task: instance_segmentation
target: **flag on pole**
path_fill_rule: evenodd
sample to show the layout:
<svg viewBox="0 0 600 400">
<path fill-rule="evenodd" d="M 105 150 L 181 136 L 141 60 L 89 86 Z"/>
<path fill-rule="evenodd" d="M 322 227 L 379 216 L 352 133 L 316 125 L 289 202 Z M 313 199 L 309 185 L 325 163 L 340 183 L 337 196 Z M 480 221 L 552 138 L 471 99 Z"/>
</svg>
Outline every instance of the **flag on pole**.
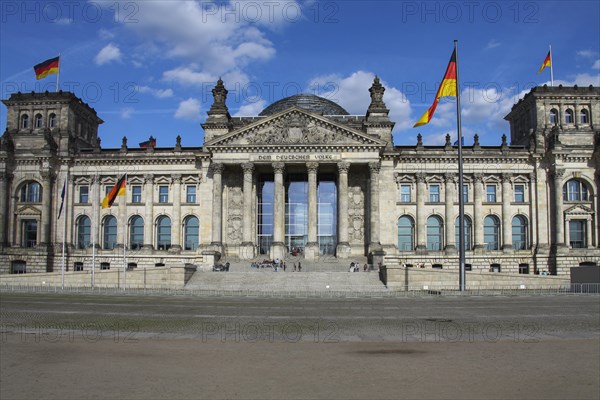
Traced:
<svg viewBox="0 0 600 400">
<path fill-rule="evenodd" d="M 151 136 L 149 139 L 149 140 L 139 143 L 139 147 L 142 148 L 150 148 L 148 147 L 155 148 L 156 146 L 156 140 L 155 138 Z"/>
<path fill-rule="evenodd" d="M 538 74 L 542 72 L 546 67 L 550 67 L 552 66 L 551 51 L 549 51 L 545 59 L 538 72 Z"/>
<path fill-rule="evenodd" d="M 34 66 L 34 71 L 36 75 L 36 79 L 39 80 L 44 78 L 50 74 L 59 74 L 60 55 L 59 57 L 52 58 L 45 61 Z"/>
<path fill-rule="evenodd" d="M 440 99 L 444 97 L 457 97 L 457 83 L 456 60 L 456 50 L 454 50 L 442 81 L 438 90 L 433 104 L 414 125 L 413 127 L 421 126 L 429 123 L 434 114 Z"/>
<path fill-rule="evenodd" d="M 61 193 L 61 202 L 57 219 L 60 219 L 62 212 L 63 209 L 66 192 L 66 182 L 67 184 L 66 178 Z"/>
<path fill-rule="evenodd" d="M 126 196 L 126 175 L 123 175 L 117 183 L 105 197 L 102 202 L 102 209 L 110 208 L 116 199 L 117 196 Z"/>
<path fill-rule="evenodd" d="M 456 140 L 453 144 L 453 146 L 458 146 L 459 144 L 459 140 Z M 461 145 L 464 146 L 464 137 L 462 137 L 460 143 L 461 141 Z"/>
</svg>

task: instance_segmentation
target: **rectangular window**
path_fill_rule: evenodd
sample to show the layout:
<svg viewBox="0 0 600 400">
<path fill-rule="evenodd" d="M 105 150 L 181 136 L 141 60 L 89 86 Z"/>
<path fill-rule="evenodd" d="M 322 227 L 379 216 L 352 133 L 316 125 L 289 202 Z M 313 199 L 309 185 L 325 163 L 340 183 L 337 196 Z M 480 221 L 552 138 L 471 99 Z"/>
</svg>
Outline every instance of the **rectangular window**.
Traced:
<svg viewBox="0 0 600 400">
<path fill-rule="evenodd" d="M 37 224 L 38 226 L 37 220 L 23 220 L 21 225 L 22 229 L 22 246 L 28 248 L 34 248 L 37 244 Z"/>
<path fill-rule="evenodd" d="M 466 184 L 464 184 L 463 187 L 463 202 L 466 203 L 469 201 L 469 186 Z"/>
<path fill-rule="evenodd" d="M 486 185 L 486 201 L 490 203 L 496 202 L 496 185 Z"/>
<path fill-rule="evenodd" d="M 440 202 L 440 185 L 436 184 L 431 184 L 429 188 L 429 195 L 430 193 L 429 200 L 431 202 Z"/>
<path fill-rule="evenodd" d="M 196 203 L 196 186 L 194 185 L 188 185 L 186 188 L 186 202 L 189 203 Z"/>
<path fill-rule="evenodd" d="M 169 190 L 168 186 L 159 186 L 159 203 L 168 203 L 169 199 Z"/>
<path fill-rule="evenodd" d="M 529 274 L 529 264 L 519 264 L 519 274 Z"/>
<path fill-rule="evenodd" d="M 405 203 L 410 203 L 411 201 L 411 185 L 406 185 L 402 184 L 400 188 L 400 202 Z"/>
<path fill-rule="evenodd" d="M 132 203 L 141 203 L 142 201 L 142 187 L 138 185 L 133 185 L 131 191 L 132 189 Z"/>
<path fill-rule="evenodd" d="M 108 195 L 113 188 L 114 186 L 112 185 L 108 185 L 110 186 L 106 186 L 105 189 L 105 196 Z"/>
<path fill-rule="evenodd" d="M 525 186 L 523 185 L 515 185 L 514 188 L 514 201 L 517 203 L 524 203 L 525 201 Z"/>
<path fill-rule="evenodd" d="M 586 248 L 586 222 L 588 221 L 582 220 L 570 220 L 569 223 L 569 232 L 570 244 L 571 248 Z"/>
<path fill-rule="evenodd" d="M 79 203 L 83 204 L 87 204 L 89 201 L 89 186 L 80 186 L 79 191 Z"/>
</svg>

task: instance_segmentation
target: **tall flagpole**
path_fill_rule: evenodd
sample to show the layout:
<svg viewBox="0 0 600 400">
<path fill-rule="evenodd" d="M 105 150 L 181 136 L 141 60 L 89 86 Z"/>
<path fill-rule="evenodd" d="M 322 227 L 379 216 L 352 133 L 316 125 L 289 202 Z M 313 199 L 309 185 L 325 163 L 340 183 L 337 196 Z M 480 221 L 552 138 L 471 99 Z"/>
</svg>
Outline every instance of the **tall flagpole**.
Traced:
<svg viewBox="0 0 600 400">
<path fill-rule="evenodd" d="M 460 96 L 459 73 L 458 40 L 454 40 L 455 53 L 456 59 L 456 77 L 457 121 L 458 143 L 458 163 L 459 185 L 459 283 L 460 291 L 466 291 L 465 255 L 464 230 L 465 230 L 464 221 L 463 175 L 462 141 L 461 117 Z"/>
<path fill-rule="evenodd" d="M 553 63 L 554 65 L 553 59 L 551 45 L 549 45 L 550 60 L 550 64 L 551 80 L 551 86 L 555 85 L 554 84 L 553 67 Z"/>
<path fill-rule="evenodd" d="M 92 226 L 92 261 L 91 282 L 91 286 L 93 290 L 95 283 L 95 264 L 96 246 L 97 224 L 96 217 L 98 204 L 97 203 L 97 196 L 100 190 L 99 179 L 97 172 L 95 178 L 95 190 L 93 194 L 93 200 L 92 219 L 91 217 L 92 222 L 91 226 Z"/>
<path fill-rule="evenodd" d="M 64 291 L 65 277 L 65 252 L 66 230 L 66 215 L 63 215 L 62 214 L 63 220 L 62 246 L 62 255 L 61 278 L 61 287 Z M 67 172 L 64 184 L 65 189 L 64 198 L 62 199 L 63 203 L 68 197 L 68 189 L 67 185 L 69 173 L 67 169 Z M 65 214 L 68 212 L 65 207 Z M 64 206 L 64 202 L 63 204 L 62 206 Z"/>
<path fill-rule="evenodd" d="M 124 213 L 125 217 L 123 223 L 124 224 L 123 229 L 123 267 L 124 271 L 123 290 L 126 290 L 127 263 L 126 255 L 127 239 L 127 210 L 126 206 L 127 200 L 127 178 L 128 180 L 127 173 L 125 175 L 125 194 L 123 204 L 125 212 Z"/>
<path fill-rule="evenodd" d="M 59 64 L 57 73 L 56 84 L 56 92 L 60 91 L 59 90 L 59 82 L 60 68 L 61 70 L 60 63 L 61 65 L 60 52 L 59 55 Z"/>
</svg>

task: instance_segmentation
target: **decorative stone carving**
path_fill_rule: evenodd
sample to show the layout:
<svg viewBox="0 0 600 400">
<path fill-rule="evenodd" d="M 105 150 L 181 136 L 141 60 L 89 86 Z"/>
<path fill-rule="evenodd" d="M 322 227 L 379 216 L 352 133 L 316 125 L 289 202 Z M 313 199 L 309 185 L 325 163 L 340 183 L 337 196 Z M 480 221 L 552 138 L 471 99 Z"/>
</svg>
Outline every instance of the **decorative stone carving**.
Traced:
<svg viewBox="0 0 600 400">
<path fill-rule="evenodd" d="M 422 172 L 418 172 L 420 173 L 416 173 L 415 175 L 417 183 L 425 183 L 426 181 L 426 173 Z"/>
<path fill-rule="evenodd" d="M 221 163 L 212 163 L 210 167 L 213 174 L 222 174 L 222 173 L 224 169 L 224 165 Z"/>
<path fill-rule="evenodd" d="M 253 172 L 254 168 L 254 164 L 252 163 L 245 163 L 241 164 L 241 167 L 244 172 L 244 174 L 250 174 Z"/>
<path fill-rule="evenodd" d="M 315 162 L 308 162 L 310 163 L 306 163 L 307 170 L 309 174 L 316 174 L 318 171 L 319 164 Z"/>
<path fill-rule="evenodd" d="M 181 184 L 182 182 L 182 175 L 180 174 L 173 174 L 172 176 L 171 174 L 172 183 L 177 183 Z"/>
<path fill-rule="evenodd" d="M 506 182 L 510 183 L 512 178 L 512 174 L 508 173 L 502 173 L 501 176 L 501 181 L 502 183 L 506 183 Z"/>
<path fill-rule="evenodd" d="M 339 143 L 343 138 L 339 133 L 325 128 L 319 125 L 313 120 L 304 115 L 294 113 L 287 118 L 274 121 L 271 125 L 260 131 L 254 135 L 247 138 L 248 142 L 252 144 L 318 144 Z"/>
<path fill-rule="evenodd" d="M 285 163 L 279 162 L 277 162 L 272 164 L 273 169 L 275 173 L 278 173 L 283 174 L 283 173 L 285 169 Z"/>
<path fill-rule="evenodd" d="M 444 174 L 444 181 L 447 182 L 452 183 L 456 183 L 457 179 L 457 177 L 455 174 L 451 173 L 448 173 Z"/>
<path fill-rule="evenodd" d="M 473 175 L 473 179 L 475 183 L 479 183 L 483 182 L 483 174 L 479 173 L 474 173 Z"/>
<path fill-rule="evenodd" d="M 348 208 L 349 225 L 348 230 L 350 242 L 359 243 L 363 243 L 365 231 L 364 232 L 365 220 L 365 211 L 364 192 L 360 186 L 349 187 L 348 197 L 349 195 Z"/>
<path fill-rule="evenodd" d="M 154 175 L 152 174 L 147 174 L 145 175 L 144 176 L 144 183 L 153 183 L 154 181 Z"/>
<path fill-rule="evenodd" d="M 347 162 L 339 162 L 337 165 L 339 173 L 348 173 L 349 167 L 350 169 L 350 164 Z"/>
<path fill-rule="evenodd" d="M 227 236 L 229 244 L 242 244 L 243 232 L 242 228 L 243 224 L 243 195 L 242 188 L 238 186 L 228 187 L 227 216 Z"/>
<path fill-rule="evenodd" d="M 381 164 L 378 162 L 372 162 L 368 164 L 369 169 L 372 175 L 373 174 L 377 174 L 380 172 Z"/>
</svg>

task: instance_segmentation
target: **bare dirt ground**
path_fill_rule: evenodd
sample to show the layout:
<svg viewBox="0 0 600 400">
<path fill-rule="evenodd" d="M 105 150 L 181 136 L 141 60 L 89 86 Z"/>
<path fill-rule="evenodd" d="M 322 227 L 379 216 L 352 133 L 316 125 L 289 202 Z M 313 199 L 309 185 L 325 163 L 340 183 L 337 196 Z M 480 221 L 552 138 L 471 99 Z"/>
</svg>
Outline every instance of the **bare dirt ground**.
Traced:
<svg viewBox="0 0 600 400">
<path fill-rule="evenodd" d="M 2 334 L 0 358 L 0 399 L 12 399 L 452 399 L 600 399 L 600 300 L 598 296 L 497 298 L 349 300 L 323 300 L 197 299 L 11 295 L 0 295 Z"/>
</svg>

